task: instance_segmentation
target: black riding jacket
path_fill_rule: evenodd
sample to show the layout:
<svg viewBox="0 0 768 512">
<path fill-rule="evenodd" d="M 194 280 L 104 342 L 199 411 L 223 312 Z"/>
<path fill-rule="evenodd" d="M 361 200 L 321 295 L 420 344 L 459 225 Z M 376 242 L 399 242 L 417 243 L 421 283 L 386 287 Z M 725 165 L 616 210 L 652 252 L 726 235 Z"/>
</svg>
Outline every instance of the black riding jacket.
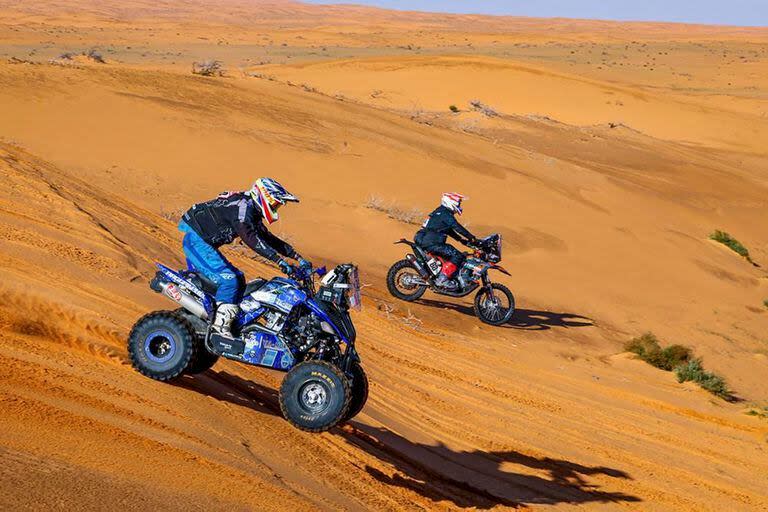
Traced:
<svg viewBox="0 0 768 512">
<path fill-rule="evenodd" d="M 295 259 L 300 257 L 293 247 L 270 232 L 264 224 L 261 209 L 246 192 L 225 192 L 215 199 L 207 202 L 195 204 L 181 218 L 202 238 L 211 245 L 217 248 L 223 245 L 232 243 L 237 236 L 248 246 L 258 254 L 272 261 L 277 262 L 281 260 L 280 255 Z"/>
<path fill-rule="evenodd" d="M 415 241 L 418 245 L 426 248 L 432 246 L 440 244 L 445 244 L 448 236 L 453 238 L 462 243 L 476 239 L 476 237 L 459 223 L 452 212 L 447 208 L 441 205 L 431 213 L 423 225 L 422 229 L 416 234 Z"/>
</svg>

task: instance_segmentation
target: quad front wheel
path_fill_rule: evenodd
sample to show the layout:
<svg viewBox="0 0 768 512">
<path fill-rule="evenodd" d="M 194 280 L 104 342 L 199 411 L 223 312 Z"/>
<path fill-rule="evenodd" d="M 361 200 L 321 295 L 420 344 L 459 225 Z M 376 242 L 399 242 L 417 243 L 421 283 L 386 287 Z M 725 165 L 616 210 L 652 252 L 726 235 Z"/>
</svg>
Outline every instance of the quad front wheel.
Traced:
<svg viewBox="0 0 768 512">
<path fill-rule="evenodd" d="M 369 384 L 367 376 L 362 366 L 357 362 L 352 364 L 350 371 L 351 381 L 350 385 L 351 393 L 351 397 L 349 407 L 343 419 L 347 421 L 358 415 L 362 410 L 368 398 Z"/>
<path fill-rule="evenodd" d="M 487 285 L 480 289 L 476 295 L 474 302 L 474 311 L 478 318 L 485 323 L 496 326 L 502 325 L 508 322 L 513 316 L 515 309 L 515 300 L 513 294 L 506 286 L 496 283 L 492 283 L 489 288 Z"/>
<path fill-rule="evenodd" d="M 286 420 L 299 429 L 309 432 L 322 432 L 328 430 L 343 420 L 349 408 L 352 393 L 349 385 L 349 381 L 342 371 L 332 364 L 321 361 L 307 361 L 299 364 L 290 370 L 284 379 L 281 386 L 279 398 L 281 409 Z"/>
</svg>

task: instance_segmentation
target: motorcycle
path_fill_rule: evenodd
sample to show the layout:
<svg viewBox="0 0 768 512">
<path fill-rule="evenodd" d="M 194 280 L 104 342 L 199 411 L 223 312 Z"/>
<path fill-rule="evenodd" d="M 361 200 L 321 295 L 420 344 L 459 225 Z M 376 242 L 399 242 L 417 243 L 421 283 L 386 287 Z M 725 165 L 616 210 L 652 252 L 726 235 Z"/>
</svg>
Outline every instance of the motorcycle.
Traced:
<svg viewBox="0 0 768 512">
<path fill-rule="evenodd" d="M 218 286 L 193 268 L 177 271 L 158 263 L 158 270 L 149 287 L 181 306 L 173 311 L 158 311 L 147 314 L 136 322 L 129 335 L 128 348 L 133 367 L 147 377 L 161 381 L 176 379 L 186 374 L 198 374 L 212 367 L 220 357 L 248 364 L 286 372 L 278 395 L 283 416 L 295 427 L 308 432 L 322 432 L 357 415 L 363 408 L 368 396 L 368 380 L 355 347 L 356 334 L 349 309 L 359 309 L 361 303 L 358 270 L 354 264 L 343 264 L 326 273 L 325 269 L 296 269 L 293 276 L 251 280 L 245 287 L 239 313 L 232 326 L 233 338 L 217 335 L 211 327 L 216 305 L 214 297 Z M 315 277 L 321 278 L 319 289 L 315 288 Z"/>
<path fill-rule="evenodd" d="M 390 269 L 387 276 L 388 289 L 392 295 L 402 300 L 411 302 L 420 299 L 428 288 L 441 295 L 456 297 L 464 297 L 478 290 L 474 300 L 474 310 L 477 317 L 485 323 L 496 326 L 506 324 L 512 317 L 515 310 L 515 300 L 511 291 L 504 285 L 492 282 L 488 275 L 489 270 L 499 271 L 506 275 L 511 274 L 497 263 L 501 262 L 502 242 L 501 235 L 493 234 L 480 240 L 473 252 L 465 253 L 465 260 L 457 274 L 459 287 L 453 291 L 439 287 L 434 282 L 440 274 L 445 260 L 437 255 L 430 254 L 413 242 L 405 239 L 398 240 L 395 244 L 402 244 L 410 246 L 413 252 L 394 264 Z"/>
</svg>

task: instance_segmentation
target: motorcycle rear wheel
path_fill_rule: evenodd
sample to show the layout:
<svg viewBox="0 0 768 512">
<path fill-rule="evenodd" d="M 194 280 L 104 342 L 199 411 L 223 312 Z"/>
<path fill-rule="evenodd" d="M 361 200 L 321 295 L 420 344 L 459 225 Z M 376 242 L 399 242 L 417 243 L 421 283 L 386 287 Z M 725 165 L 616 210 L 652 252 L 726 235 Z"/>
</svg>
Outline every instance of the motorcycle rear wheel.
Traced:
<svg viewBox="0 0 768 512">
<path fill-rule="evenodd" d="M 387 277 L 387 283 L 388 289 L 393 296 L 405 301 L 412 302 L 421 298 L 427 290 L 427 286 L 408 283 L 408 279 L 422 279 L 418 272 L 408 260 L 404 259 L 397 262 L 390 268 Z"/>
<path fill-rule="evenodd" d="M 499 326 L 509 322 L 515 311 L 515 300 L 513 294 L 506 286 L 496 283 L 491 283 L 492 292 L 490 294 L 487 287 L 481 288 L 475 296 L 474 305 L 474 310 L 477 317 L 485 323 L 495 326 Z"/>
</svg>

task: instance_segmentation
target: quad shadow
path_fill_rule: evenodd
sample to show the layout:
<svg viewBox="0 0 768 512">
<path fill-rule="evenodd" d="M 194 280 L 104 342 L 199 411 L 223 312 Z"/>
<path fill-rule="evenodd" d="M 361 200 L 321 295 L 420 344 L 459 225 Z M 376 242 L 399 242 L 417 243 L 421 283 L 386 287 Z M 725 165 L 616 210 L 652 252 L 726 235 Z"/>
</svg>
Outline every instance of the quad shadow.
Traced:
<svg viewBox="0 0 768 512">
<path fill-rule="evenodd" d="M 186 375 L 172 383 L 173 385 L 211 397 L 221 401 L 248 408 L 260 413 L 282 417 L 277 391 L 273 389 L 224 371 L 209 370 L 197 375 Z"/>
<path fill-rule="evenodd" d="M 587 317 L 571 313 L 559 313 L 547 311 L 518 308 L 509 322 L 502 327 L 524 330 L 548 330 L 554 328 L 566 328 L 589 327 L 594 325 L 593 321 Z M 469 316 L 476 317 L 474 310 L 471 306 L 464 304 L 427 299 L 421 299 L 415 303 L 433 307 L 437 307 L 452 310 Z"/>
<path fill-rule="evenodd" d="M 351 444 L 369 453 L 396 470 L 392 477 L 372 466 L 366 466 L 365 470 L 372 477 L 383 484 L 404 488 L 437 503 L 448 501 L 461 508 L 491 509 L 497 506 L 518 507 L 538 504 L 542 505 L 640 502 L 641 498 L 620 492 L 610 492 L 588 482 L 585 477 L 598 475 L 617 479 L 632 480 L 627 473 L 614 468 L 585 466 L 565 460 L 546 457 L 539 458 L 511 450 L 497 451 L 455 451 L 442 444 L 435 446 L 415 443 L 385 428 L 373 427 L 355 421 L 337 433 Z"/>
<path fill-rule="evenodd" d="M 413 442 L 383 427 L 373 427 L 353 420 L 346 425 L 335 428 L 330 432 L 396 470 L 391 476 L 378 468 L 368 465 L 363 468 L 369 476 L 383 484 L 408 490 L 436 503 L 449 502 L 461 508 L 491 509 L 497 506 L 516 507 L 538 504 L 628 503 L 642 501 L 638 497 L 619 492 L 610 492 L 588 482 L 585 477 L 594 475 L 627 480 L 632 478 L 626 473 L 615 468 L 586 466 L 565 460 L 546 457 L 539 458 L 512 450 L 486 451 L 456 451 L 441 443 L 435 446 Z M 277 391 L 225 371 L 209 370 L 202 374 L 184 377 L 172 383 L 178 387 L 265 414 L 281 416 Z"/>
</svg>

